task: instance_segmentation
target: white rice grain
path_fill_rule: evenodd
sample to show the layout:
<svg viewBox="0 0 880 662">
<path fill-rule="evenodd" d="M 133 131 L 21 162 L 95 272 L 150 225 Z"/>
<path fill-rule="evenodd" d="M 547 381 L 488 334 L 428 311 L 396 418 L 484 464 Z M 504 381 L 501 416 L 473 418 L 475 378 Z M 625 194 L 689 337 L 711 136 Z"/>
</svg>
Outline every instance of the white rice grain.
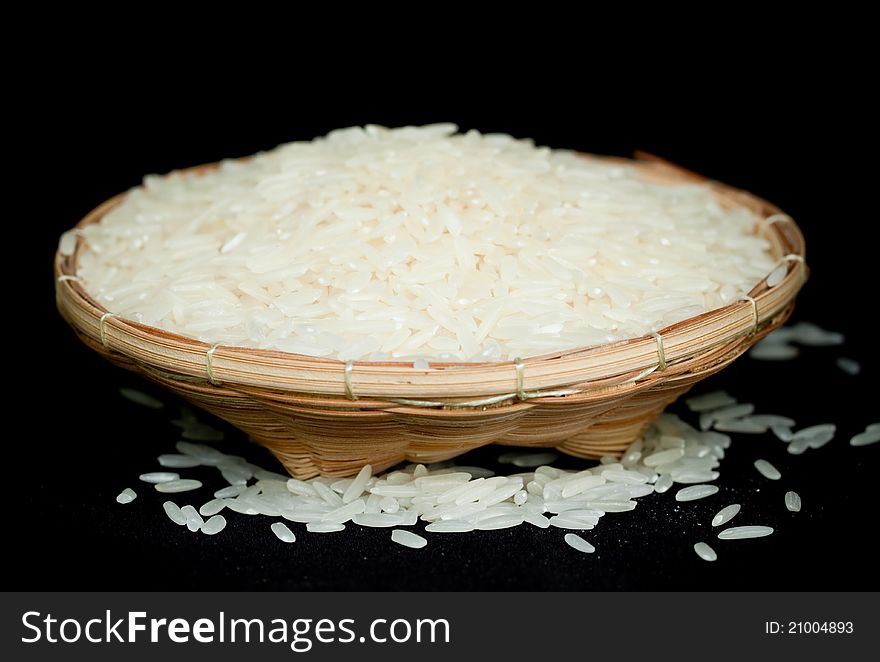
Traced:
<svg viewBox="0 0 880 662">
<path fill-rule="evenodd" d="M 627 512 L 635 509 L 637 505 L 637 502 L 630 500 L 624 501 L 592 501 L 585 504 L 589 509 L 597 510 L 601 512 Z"/>
<path fill-rule="evenodd" d="M 155 484 L 173 481 L 179 479 L 179 474 L 171 472 L 150 472 L 139 475 L 139 480 L 146 483 Z"/>
<path fill-rule="evenodd" d="M 508 483 L 479 498 L 479 504 L 486 507 L 497 504 L 512 498 L 516 493 L 520 491 L 522 487 L 522 483 L 521 479 L 512 479 Z"/>
<path fill-rule="evenodd" d="M 323 522 L 342 524 L 348 521 L 356 515 L 364 513 L 365 507 L 365 502 L 361 499 L 356 499 L 355 501 L 341 506 L 325 514 L 320 520 Z"/>
<path fill-rule="evenodd" d="M 439 521 L 430 523 L 425 528 L 426 532 L 447 533 L 461 533 L 473 531 L 476 526 L 472 523 L 456 520 L 441 520 Z"/>
<path fill-rule="evenodd" d="M 317 493 L 314 487 L 307 482 L 291 478 L 286 481 L 287 489 L 294 494 L 302 496 L 317 496 Z"/>
<path fill-rule="evenodd" d="M 714 410 L 710 412 L 714 421 L 720 421 L 741 418 L 750 415 L 754 411 L 755 407 L 753 404 L 747 403 L 741 403 Z"/>
<path fill-rule="evenodd" d="M 130 488 L 126 488 L 116 497 L 116 501 L 121 504 L 127 504 L 132 502 L 138 495 Z"/>
<path fill-rule="evenodd" d="M 763 526 L 742 526 L 740 527 L 733 527 L 722 531 L 718 534 L 718 538 L 724 540 L 744 539 L 770 536 L 774 531 L 773 527 Z"/>
<path fill-rule="evenodd" d="M 772 271 L 770 273 L 767 277 L 766 282 L 767 287 L 771 288 L 775 287 L 783 281 L 787 273 L 788 268 L 787 264 L 781 264 Z"/>
<path fill-rule="evenodd" d="M 181 510 L 174 502 L 167 501 L 163 503 L 163 508 L 168 516 L 175 524 L 181 525 L 185 525 L 187 520 L 186 516 L 183 514 Z"/>
<path fill-rule="evenodd" d="M 518 526 L 524 522 L 524 517 L 520 514 L 503 514 L 481 520 L 475 527 L 480 530 L 492 530 L 508 528 Z"/>
<path fill-rule="evenodd" d="M 368 464 L 362 468 L 343 494 L 342 499 L 344 504 L 350 503 L 362 495 L 366 487 L 372 476 L 372 466 Z"/>
<path fill-rule="evenodd" d="M 549 527 L 550 523 L 549 519 L 537 513 L 533 512 L 526 512 L 524 515 L 524 522 L 531 524 L 536 527 L 544 529 Z"/>
<path fill-rule="evenodd" d="M 793 438 L 793 432 L 791 427 L 779 425 L 771 425 L 771 430 L 776 437 L 782 441 L 786 442 L 790 442 Z"/>
<path fill-rule="evenodd" d="M 595 547 L 587 541 L 576 534 L 569 533 L 564 536 L 564 541 L 570 546 L 576 550 L 585 553 L 595 553 Z"/>
<path fill-rule="evenodd" d="M 790 428 L 796 425 L 795 420 L 788 417 L 777 415 L 753 415 L 745 417 L 743 420 L 759 425 L 763 425 L 768 427 L 777 426 Z"/>
<path fill-rule="evenodd" d="M 329 533 L 338 532 L 344 530 L 345 526 L 344 524 L 325 522 L 310 522 L 306 524 L 307 531 L 314 533 Z"/>
<path fill-rule="evenodd" d="M 728 522 L 736 516 L 741 511 L 741 504 L 734 503 L 721 509 L 713 518 L 711 524 L 714 527 L 720 526 Z"/>
<path fill-rule="evenodd" d="M 789 511 L 794 512 L 800 512 L 802 503 L 800 495 L 793 491 L 788 491 L 785 495 L 784 499 L 786 507 Z"/>
<path fill-rule="evenodd" d="M 591 522 L 578 518 L 568 518 L 563 514 L 551 517 L 548 521 L 549 525 L 558 528 L 570 530 L 592 530 L 595 526 L 597 522 Z"/>
<path fill-rule="evenodd" d="M 293 532 L 284 524 L 280 522 L 275 522 L 270 527 L 272 531 L 279 540 L 285 543 L 291 543 L 295 542 L 296 538 Z"/>
<path fill-rule="evenodd" d="M 701 499 L 716 494 L 719 490 L 718 486 L 710 485 L 694 485 L 689 487 L 683 488 L 678 491 L 675 496 L 676 501 L 683 502 L 691 501 Z"/>
<path fill-rule="evenodd" d="M 330 505 L 338 508 L 344 505 L 341 497 L 335 493 L 332 489 L 323 483 L 318 481 L 316 481 L 311 483 L 311 484 L 318 496 Z"/>
<path fill-rule="evenodd" d="M 655 467 L 668 462 L 673 462 L 686 454 L 683 448 L 672 448 L 671 449 L 663 450 L 649 455 L 642 460 L 643 464 L 648 467 Z"/>
<path fill-rule="evenodd" d="M 252 475 L 249 470 L 236 466 L 230 466 L 229 465 L 220 467 L 223 479 L 232 486 L 245 486 Z"/>
<path fill-rule="evenodd" d="M 223 499 L 236 497 L 246 490 L 246 486 L 242 485 L 232 485 L 218 490 L 213 494 L 216 499 Z"/>
<path fill-rule="evenodd" d="M 748 353 L 749 357 L 754 359 L 766 361 L 778 361 L 791 360 L 797 357 L 800 353 L 798 348 L 792 345 L 784 344 L 768 343 L 765 339 L 751 348 Z"/>
<path fill-rule="evenodd" d="M 471 478 L 475 479 L 480 477 L 485 478 L 493 477 L 496 473 L 492 470 L 480 467 L 456 465 L 453 468 L 456 473 L 465 473 L 469 474 Z M 414 477 L 416 477 L 416 473 L 414 472 Z"/>
<path fill-rule="evenodd" d="M 176 493 L 190 491 L 198 489 L 202 487 L 202 483 L 200 481 L 192 479 L 180 479 L 178 480 L 155 484 L 155 489 L 162 493 Z"/>
<path fill-rule="evenodd" d="M 722 391 L 715 391 L 687 399 L 685 403 L 691 412 L 701 412 L 720 408 L 735 404 L 736 400 L 726 392 Z"/>
<path fill-rule="evenodd" d="M 551 452 L 546 452 L 542 453 L 536 453 L 522 454 L 514 458 L 511 463 L 515 466 L 525 468 L 530 468 L 552 463 L 558 458 L 558 454 Z"/>
<path fill-rule="evenodd" d="M 201 529 L 204 524 L 204 521 L 200 514 L 191 506 L 185 506 L 182 510 L 187 519 L 185 524 L 190 532 L 195 532 Z"/>
<path fill-rule="evenodd" d="M 162 466 L 168 468 L 190 468 L 200 466 L 201 462 L 197 458 L 180 454 L 163 454 L 158 457 L 158 463 Z"/>
<path fill-rule="evenodd" d="M 793 440 L 787 445 L 786 449 L 789 454 L 795 455 L 799 455 L 804 453 L 809 447 L 809 439 L 799 439 L 797 440 Z"/>
<path fill-rule="evenodd" d="M 717 421 L 714 425 L 714 429 L 723 432 L 731 432 L 747 434 L 760 434 L 767 431 L 768 426 L 753 421 L 747 418 L 737 419 Z"/>
<path fill-rule="evenodd" d="M 192 532 L 194 532 L 200 528 L 204 522 L 196 509 L 191 505 L 187 504 L 181 508 L 181 512 L 186 519 L 186 527 Z"/>
<path fill-rule="evenodd" d="M 807 322 L 800 322 L 787 328 L 790 332 L 793 341 L 803 345 L 820 347 L 827 346 L 835 346 L 845 343 L 845 338 L 842 334 L 825 330 L 814 324 Z"/>
<path fill-rule="evenodd" d="M 860 373 L 862 368 L 860 363 L 854 359 L 845 357 L 836 358 L 836 366 L 845 373 L 851 376 L 856 376 Z"/>
<path fill-rule="evenodd" d="M 809 448 L 817 449 L 822 447 L 834 439 L 836 432 L 836 424 L 821 424 L 804 428 L 794 433 L 792 437 L 789 449 L 795 444 L 799 446 L 804 444 Z M 790 452 L 798 453 L 790 450 Z"/>
<path fill-rule="evenodd" d="M 224 529 L 226 525 L 226 519 L 221 515 L 215 515 L 206 521 L 205 523 L 201 528 L 201 532 L 207 535 L 215 535 Z"/>
<path fill-rule="evenodd" d="M 671 473 L 674 482 L 682 484 L 692 484 L 712 481 L 717 479 L 720 474 L 716 471 L 684 470 Z"/>
<path fill-rule="evenodd" d="M 673 480 L 671 474 L 666 473 L 661 475 L 657 480 L 654 486 L 654 490 L 658 493 L 663 493 L 667 491 L 673 484 Z"/>
<path fill-rule="evenodd" d="M 377 485 L 369 490 L 371 494 L 375 494 L 381 496 L 389 496 L 399 498 L 409 498 L 419 496 L 421 491 L 417 485 Z"/>
<path fill-rule="evenodd" d="M 609 482 L 632 484 L 640 484 L 645 483 L 649 480 L 645 475 L 637 472 L 625 470 L 612 470 L 606 469 L 601 472 L 601 477 L 602 477 Z"/>
<path fill-rule="evenodd" d="M 766 478 L 770 480 L 778 480 L 781 478 L 781 474 L 776 467 L 772 465 L 769 461 L 763 459 L 759 459 L 754 462 L 755 468 Z"/>
<path fill-rule="evenodd" d="M 356 525 L 372 528 L 400 526 L 405 523 L 405 513 L 365 513 L 354 514 L 352 520 Z"/>
<path fill-rule="evenodd" d="M 706 542 L 699 542 L 694 545 L 694 550 L 701 559 L 711 562 L 717 560 L 717 554 Z"/>
<path fill-rule="evenodd" d="M 199 514 L 205 517 L 209 517 L 217 514 L 225 508 L 226 502 L 221 498 L 215 498 L 202 505 L 199 509 Z"/>
<path fill-rule="evenodd" d="M 852 437 L 849 442 L 851 446 L 855 446 L 855 447 L 871 445 L 880 441 L 880 429 L 874 429 L 873 431 L 867 430 L 857 434 Z"/>
<path fill-rule="evenodd" d="M 61 255 L 66 256 L 70 256 L 74 254 L 78 239 L 79 230 L 73 229 L 65 232 L 60 236 L 58 248 Z"/>
<path fill-rule="evenodd" d="M 394 529 L 391 534 L 391 540 L 403 546 L 417 549 L 425 547 L 428 541 L 423 537 L 408 531 L 399 529 Z"/>
</svg>

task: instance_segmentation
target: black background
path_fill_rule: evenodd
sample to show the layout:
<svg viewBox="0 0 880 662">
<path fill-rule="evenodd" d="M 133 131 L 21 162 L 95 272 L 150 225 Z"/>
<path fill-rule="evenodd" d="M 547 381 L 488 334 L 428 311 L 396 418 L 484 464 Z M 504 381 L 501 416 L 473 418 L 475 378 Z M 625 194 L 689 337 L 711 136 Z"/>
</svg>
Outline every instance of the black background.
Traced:
<svg viewBox="0 0 880 662">
<path fill-rule="evenodd" d="M 429 66 L 400 53 L 379 63 L 360 61 L 355 50 L 343 66 L 329 64 L 318 47 L 304 60 L 293 57 L 271 82 L 257 66 L 216 65 L 207 78 L 199 69 L 214 53 L 181 53 L 160 61 L 114 62 L 107 53 L 85 58 L 61 52 L 50 67 L 22 73 L 24 119 L 11 130 L 31 148 L 23 182 L 30 299 L 9 302 L 17 312 L 9 327 L 28 323 L 12 348 L 32 357 L 17 373 L 14 425 L 7 443 L 12 488 L 24 504 L 10 509 L 18 534 L 6 541 L 16 562 L 6 588 L 145 590 L 176 589 L 540 589 L 861 590 L 879 586 L 870 536 L 876 516 L 872 504 L 880 446 L 852 449 L 846 440 L 880 415 L 876 394 L 877 355 L 874 311 L 877 305 L 875 171 L 870 156 L 875 140 L 858 52 L 806 51 L 777 42 L 761 45 L 761 61 L 705 54 L 702 44 L 673 51 L 648 49 L 627 65 L 621 53 L 551 52 L 552 57 L 508 59 L 509 51 L 487 53 L 470 62 Z M 578 555 L 561 541 L 564 531 L 523 526 L 506 531 L 431 537 L 427 548 L 413 551 L 390 543 L 388 530 L 351 527 L 341 534 L 310 535 L 296 525 L 297 543 L 284 546 L 273 537 L 266 518 L 230 515 L 227 530 L 212 539 L 171 525 L 159 506 L 164 499 L 136 477 L 155 466 L 155 455 L 170 451 L 176 438 L 167 416 L 138 408 L 118 397 L 119 385 L 139 385 L 137 378 L 109 366 L 78 343 L 54 310 L 51 262 L 58 235 L 104 199 L 139 182 L 143 175 L 243 155 L 353 124 L 416 124 L 454 120 L 463 129 L 507 132 L 552 146 L 625 156 L 642 149 L 774 201 L 794 217 L 806 234 L 811 278 L 798 300 L 796 315 L 848 335 L 843 348 L 810 349 L 797 362 L 765 363 L 743 358 L 703 388 L 721 387 L 758 406 L 758 412 L 791 415 L 800 426 L 835 421 L 839 436 L 825 449 L 794 458 L 771 436 L 737 438 L 721 468 L 720 495 L 678 507 L 671 494 L 643 499 L 634 513 L 609 516 L 586 537 L 598 547 L 595 555 Z M 771 524 L 778 531 L 765 540 L 715 542 L 708 523 L 715 511 L 733 500 L 744 504 L 736 524 Z M 270 457 L 232 433 L 224 448 L 271 466 Z M 784 475 L 777 484 L 765 480 L 750 466 L 758 456 L 774 461 Z M 863 363 L 863 374 L 850 378 L 833 365 L 837 356 L 852 356 Z M 691 548 L 699 539 L 709 541 L 720 555 L 716 564 L 701 562 Z M 804 499 L 804 512 L 790 515 L 781 502 L 786 489 L 796 489 Z M 186 471 L 215 490 L 222 485 L 211 469 Z M 118 506 L 113 498 L 128 485 L 140 495 L 130 506 Z M 484 449 L 465 461 L 490 465 L 498 450 Z M 190 492 L 175 500 L 202 502 Z"/>
</svg>

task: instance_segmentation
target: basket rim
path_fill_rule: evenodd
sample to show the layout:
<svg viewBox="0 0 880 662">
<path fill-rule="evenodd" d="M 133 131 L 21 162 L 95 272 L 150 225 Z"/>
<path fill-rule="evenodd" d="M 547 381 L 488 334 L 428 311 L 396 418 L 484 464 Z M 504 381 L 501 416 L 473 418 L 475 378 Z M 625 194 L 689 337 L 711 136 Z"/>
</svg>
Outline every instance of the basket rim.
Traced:
<svg viewBox="0 0 880 662">
<path fill-rule="evenodd" d="M 73 255 L 65 256 L 56 250 L 54 264 L 57 306 L 62 315 L 80 336 L 107 351 L 118 353 L 147 369 L 175 375 L 180 379 L 233 388 L 237 385 L 314 396 L 376 399 L 416 407 L 455 406 L 464 407 L 487 406 L 510 400 L 568 396 L 589 391 L 596 382 L 621 386 L 659 375 L 667 365 L 695 361 L 723 345 L 753 335 L 788 310 L 807 277 L 804 237 L 794 220 L 775 205 L 748 192 L 701 176 L 658 157 L 636 152 L 636 158 L 582 156 L 616 162 L 638 169 L 643 177 L 663 183 L 706 183 L 722 204 L 747 208 L 756 218 L 756 233 L 765 235 L 777 260 L 771 272 L 784 263 L 787 267 L 783 280 L 770 289 L 766 274 L 742 299 L 664 327 L 654 334 L 610 343 L 575 348 L 499 362 L 430 362 L 428 369 L 414 368 L 412 361 L 344 361 L 267 349 L 208 343 L 111 314 L 91 297 L 75 274 L 82 241 L 78 235 Z M 100 204 L 76 224 L 77 229 L 96 222 L 128 195 L 125 191 Z M 219 165 L 211 164 L 181 171 L 197 175 Z"/>
</svg>

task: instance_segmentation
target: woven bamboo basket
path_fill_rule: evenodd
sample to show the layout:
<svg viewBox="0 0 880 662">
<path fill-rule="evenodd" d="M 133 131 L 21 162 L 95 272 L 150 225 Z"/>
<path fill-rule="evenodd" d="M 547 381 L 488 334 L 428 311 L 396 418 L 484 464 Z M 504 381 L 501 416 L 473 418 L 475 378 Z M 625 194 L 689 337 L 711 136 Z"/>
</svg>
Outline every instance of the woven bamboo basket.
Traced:
<svg viewBox="0 0 880 662">
<path fill-rule="evenodd" d="M 796 224 L 777 207 L 746 192 L 713 181 L 708 182 L 721 205 L 747 207 L 756 217 L 756 231 L 766 236 L 779 263 L 787 266 L 783 281 L 769 288 L 765 276 L 742 300 L 668 326 L 654 335 L 608 344 L 496 363 L 432 363 L 428 369 L 415 369 L 410 362 L 348 362 L 275 351 L 209 344 L 115 316 L 96 303 L 76 277 L 81 237 L 72 255 L 55 257 L 56 299 L 59 311 L 86 345 L 116 364 L 141 375 L 240 428 L 258 442 L 269 448 L 294 477 L 350 475 L 369 462 L 377 472 L 405 460 L 424 463 L 445 460 L 472 449 L 494 443 L 554 449 L 586 459 L 622 452 L 663 409 L 699 381 L 724 368 L 765 335 L 784 322 L 807 275 L 804 238 Z M 709 180 L 655 157 L 639 154 L 636 160 L 614 159 L 635 166 L 649 181 L 670 184 Z M 90 212 L 76 227 L 95 223 L 124 198 L 122 193 Z"/>
</svg>

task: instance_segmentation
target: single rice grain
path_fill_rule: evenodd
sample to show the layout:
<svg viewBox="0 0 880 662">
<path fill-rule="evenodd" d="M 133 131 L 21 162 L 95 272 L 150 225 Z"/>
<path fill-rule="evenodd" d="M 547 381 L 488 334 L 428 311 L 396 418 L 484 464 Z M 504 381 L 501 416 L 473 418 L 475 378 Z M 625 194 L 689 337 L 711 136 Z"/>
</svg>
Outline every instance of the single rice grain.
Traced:
<svg viewBox="0 0 880 662">
<path fill-rule="evenodd" d="M 773 527 L 763 526 L 743 526 L 739 527 L 733 527 L 722 531 L 718 534 L 718 538 L 723 540 L 744 539 L 770 536 L 774 531 Z"/>
<path fill-rule="evenodd" d="M 170 519 L 176 524 L 181 525 L 185 525 L 187 520 L 186 515 L 184 515 L 179 507 L 173 502 L 167 501 L 163 503 L 163 508 Z"/>
<path fill-rule="evenodd" d="M 675 496 L 676 501 L 683 502 L 691 501 L 701 499 L 716 494 L 719 490 L 718 486 L 710 485 L 693 485 L 679 490 Z"/>
<path fill-rule="evenodd" d="M 766 478 L 770 480 L 778 480 L 782 477 L 780 471 L 768 461 L 763 459 L 759 459 L 754 462 L 755 468 Z"/>
<path fill-rule="evenodd" d="M 735 503 L 721 509 L 713 518 L 711 524 L 714 527 L 720 526 L 728 522 L 740 512 L 741 508 L 740 504 Z"/>
<path fill-rule="evenodd" d="M 280 522 L 275 522 L 270 527 L 272 531 L 280 541 L 287 543 L 291 543 L 295 542 L 296 538 L 293 532 L 284 524 Z"/>
<path fill-rule="evenodd" d="M 138 495 L 130 488 L 126 488 L 116 497 L 116 501 L 121 504 L 127 504 L 133 501 Z"/>
<path fill-rule="evenodd" d="M 423 537 L 408 531 L 396 529 L 391 532 L 391 540 L 403 546 L 417 549 L 425 547 L 428 541 Z"/>
<path fill-rule="evenodd" d="M 192 479 L 181 479 L 172 481 L 155 484 L 155 489 L 160 492 L 165 493 L 176 493 L 190 491 L 198 489 L 202 487 L 202 483 L 200 481 Z"/>
<path fill-rule="evenodd" d="M 201 532 L 207 535 L 215 535 L 224 529 L 226 525 L 226 519 L 221 515 L 215 515 L 206 521 L 205 523 L 201 528 Z"/>
<path fill-rule="evenodd" d="M 564 536 L 564 541 L 570 546 L 578 551 L 585 553 L 594 553 L 596 548 L 594 546 L 577 534 L 569 533 Z"/>
<path fill-rule="evenodd" d="M 717 554 L 706 542 L 699 542 L 694 545 L 694 550 L 701 559 L 711 562 L 717 560 Z"/>
</svg>

